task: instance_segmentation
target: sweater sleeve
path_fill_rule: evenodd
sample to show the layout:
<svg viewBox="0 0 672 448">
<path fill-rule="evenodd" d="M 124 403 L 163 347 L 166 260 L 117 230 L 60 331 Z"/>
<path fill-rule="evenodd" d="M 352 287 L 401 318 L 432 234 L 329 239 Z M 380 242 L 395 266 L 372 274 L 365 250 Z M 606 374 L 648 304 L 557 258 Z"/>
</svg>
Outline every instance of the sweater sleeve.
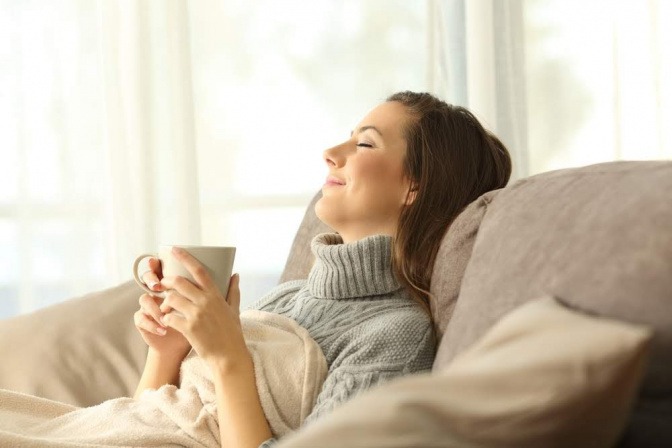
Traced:
<svg viewBox="0 0 672 448">
<path fill-rule="evenodd" d="M 431 370 L 435 352 L 435 340 L 431 322 L 423 311 L 417 313 L 401 313 L 379 316 L 351 329 L 340 337 L 334 348 L 338 353 L 330 366 L 328 374 L 313 410 L 304 423 L 308 424 L 328 414 L 340 405 L 353 398 L 358 394 L 372 387 L 404 375 Z"/>
<path fill-rule="evenodd" d="M 260 446 L 259 444 L 259 448 L 270 448 L 274 447 L 277 443 L 277 439 L 273 438 L 271 438 L 264 441 Z"/>
</svg>

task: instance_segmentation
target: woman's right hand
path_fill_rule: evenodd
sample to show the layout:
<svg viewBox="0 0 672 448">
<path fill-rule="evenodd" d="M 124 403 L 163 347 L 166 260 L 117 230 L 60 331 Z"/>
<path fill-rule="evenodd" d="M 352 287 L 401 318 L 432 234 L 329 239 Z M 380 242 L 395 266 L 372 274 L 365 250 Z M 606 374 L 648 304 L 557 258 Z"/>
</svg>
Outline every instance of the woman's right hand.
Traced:
<svg viewBox="0 0 672 448">
<path fill-rule="evenodd" d="M 182 360 L 189 353 L 191 346 L 185 337 L 177 330 L 164 326 L 161 320 L 164 315 L 159 308 L 164 299 L 145 293 L 139 299 L 140 308 L 134 315 L 134 322 L 143 339 L 152 350 L 162 357 L 168 357 Z M 150 270 L 143 274 L 142 279 L 150 288 L 156 291 L 162 291 L 163 287 L 159 282 L 161 278 L 161 265 L 159 260 L 155 258 L 150 258 L 149 263 Z"/>
</svg>

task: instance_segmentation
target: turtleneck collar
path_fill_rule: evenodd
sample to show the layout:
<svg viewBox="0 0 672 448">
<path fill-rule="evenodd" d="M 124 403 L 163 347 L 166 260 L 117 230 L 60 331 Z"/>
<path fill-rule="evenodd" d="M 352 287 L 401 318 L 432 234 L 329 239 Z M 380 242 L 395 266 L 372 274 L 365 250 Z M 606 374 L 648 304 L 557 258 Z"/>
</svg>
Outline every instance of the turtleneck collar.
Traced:
<svg viewBox="0 0 672 448">
<path fill-rule="evenodd" d="M 312 251 L 315 256 L 315 263 L 309 274 L 308 285 L 312 294 L 317 298 L 336 299 L 343 299 L 381 295 L 393 292 L 401 288 L 393 273 L 392 264 L 392 237 L 387 235 L 376 235 L 367 237 L 351 243 L 344 243 L 340 235 L 328 233 L 318 235 L 312 240 L 311 247 Z"/>
</svg>

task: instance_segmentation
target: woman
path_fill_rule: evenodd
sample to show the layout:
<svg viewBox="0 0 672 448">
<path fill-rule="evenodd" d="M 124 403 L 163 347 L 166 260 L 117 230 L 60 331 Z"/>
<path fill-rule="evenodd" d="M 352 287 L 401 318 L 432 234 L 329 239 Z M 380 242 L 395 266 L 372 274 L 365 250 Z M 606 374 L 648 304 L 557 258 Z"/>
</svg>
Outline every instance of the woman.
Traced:
<svg viewBox="0 0 672 448">
<path fill-rule="evenodd" d="M 448 226 L 464 207 L 485 192 L 505 186 L 512 170 L 508 150 L 464 108 L 451 106 L 426 93 L 401 92 L 393 95 L 366 115 L 346 141 L 323 152 L 328 175 L 315 209 L 317 216 L 338 233 L 319 235 L 311 243 L 316 260 L 308 279 L 281 284 L 253 306 L 258 309 L 278 313 L 294 319 L 311 334 L 327 358 L 329 373 L 308 422 L 324 415 L 362 390 L 402 375 L 431 369 L 435 348 L 428 303 L 431 271 L 438 248 Z M 223 447 L 270 445 L 274 442 L 257 394 L 252 361 L 245 344 L 238 315 L 240 299 L 238 274 L 233 276 L 226 300 L 200 269 L 199 262 L 183 251 L 175 254 L 194 275 L 196 285 L 183 278 L 161 278 L 158 260 L 150 260 L 150 270 L 143 278 L 155 291 L 173 290 L 164 301 L 146 294 L 140 298 L 140 308 L 135 315 L 135 324 L 149 347 L 147 362 L 135 396 L 168 383 L 178 385 L 180 364 L 191 348 L 209 365 L 215 384 L 220 434 Z M 177 309 L 184 317 L 170 312 Z"/>
</svg>

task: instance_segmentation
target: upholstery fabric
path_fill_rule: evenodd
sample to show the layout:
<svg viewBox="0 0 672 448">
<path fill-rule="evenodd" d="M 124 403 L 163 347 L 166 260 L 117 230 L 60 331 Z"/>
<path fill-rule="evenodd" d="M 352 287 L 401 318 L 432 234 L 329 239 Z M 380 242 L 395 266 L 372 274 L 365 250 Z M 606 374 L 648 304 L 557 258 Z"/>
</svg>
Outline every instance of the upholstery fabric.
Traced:
<svg viewBox="0 0 672 448">
<path fill-rule="evenodd" d="M 613 162 L 545 173 L 522 180 L 499 192 L 487 206 L 462 283 L 459 298 L 438 354 L 435 366 L 448 362 L 476 341 L 505 313 L 525 302 L 545 294 L 553 295 L 575 308 L 598 315 L 652 326 L 656 332 L 653 342 L 651 364 L 644 385 L 644 393 L 672 395 L 672 249 L 672 161 Z"/>
<path fill-rule="evenodd" d="M 544 294 L 553 295 L 574 308 L 598 315 L 651 326 L 654 330 L 651 359 L 630 423 L 619 447 L 672 446 L 672 431 L 669 426 L 672 416 L 672 265 L 672 161 L 620 161 L 549 172 L 523 179 L 500 191 L 487 205 L 462 282 L 458 300 L 439 347 L 434 366 L 435 370 L 446 365 L 483 335 L 501 316 L 523 303 Z"/>
<path fill-rule="evenodd" d="M 280 279 L 279 283 L 283 283 L 291 280 L 306 279 L 314 261 L 314 257 L 311 251 L 311 241 L 317 235 L 323 233 L 333 233 L 333 229 L 322 223 L 316 215 L 314 209 L 314 205 L 321 197 L 321 192 L 318 192 L 313 198 L 307 208 L 290 250 L 285 266 Z"/>
<path fill-rule="evenodd" d="M 495 197 L 500 190 L 494 190 L 483 195 L 466 207 L 455 219 L 451 224 L 442 241 L 435 260 L 430 288 L 430 305 L 437 335 L 437 341 L 441 339 L 451 317 L 458 297 L 464 272 L 469 261 L 478 230 L 487 208 L 487 204 Z"/>
<path fill-rule="evenodd" d="M 95 292 L 20 316 L 0 322 L 0 359 L 4 360 L 0 372 L 0 388 L 21 392 L 78 406 L 90 406 L 115 397 L 132 396 L 137 386 L 146 356 L 146 345 L 135 328 L 132 317 L 138 306 L 138 299 L 143 292 L 133 280 L 118 286 Z"/>
</svg>

